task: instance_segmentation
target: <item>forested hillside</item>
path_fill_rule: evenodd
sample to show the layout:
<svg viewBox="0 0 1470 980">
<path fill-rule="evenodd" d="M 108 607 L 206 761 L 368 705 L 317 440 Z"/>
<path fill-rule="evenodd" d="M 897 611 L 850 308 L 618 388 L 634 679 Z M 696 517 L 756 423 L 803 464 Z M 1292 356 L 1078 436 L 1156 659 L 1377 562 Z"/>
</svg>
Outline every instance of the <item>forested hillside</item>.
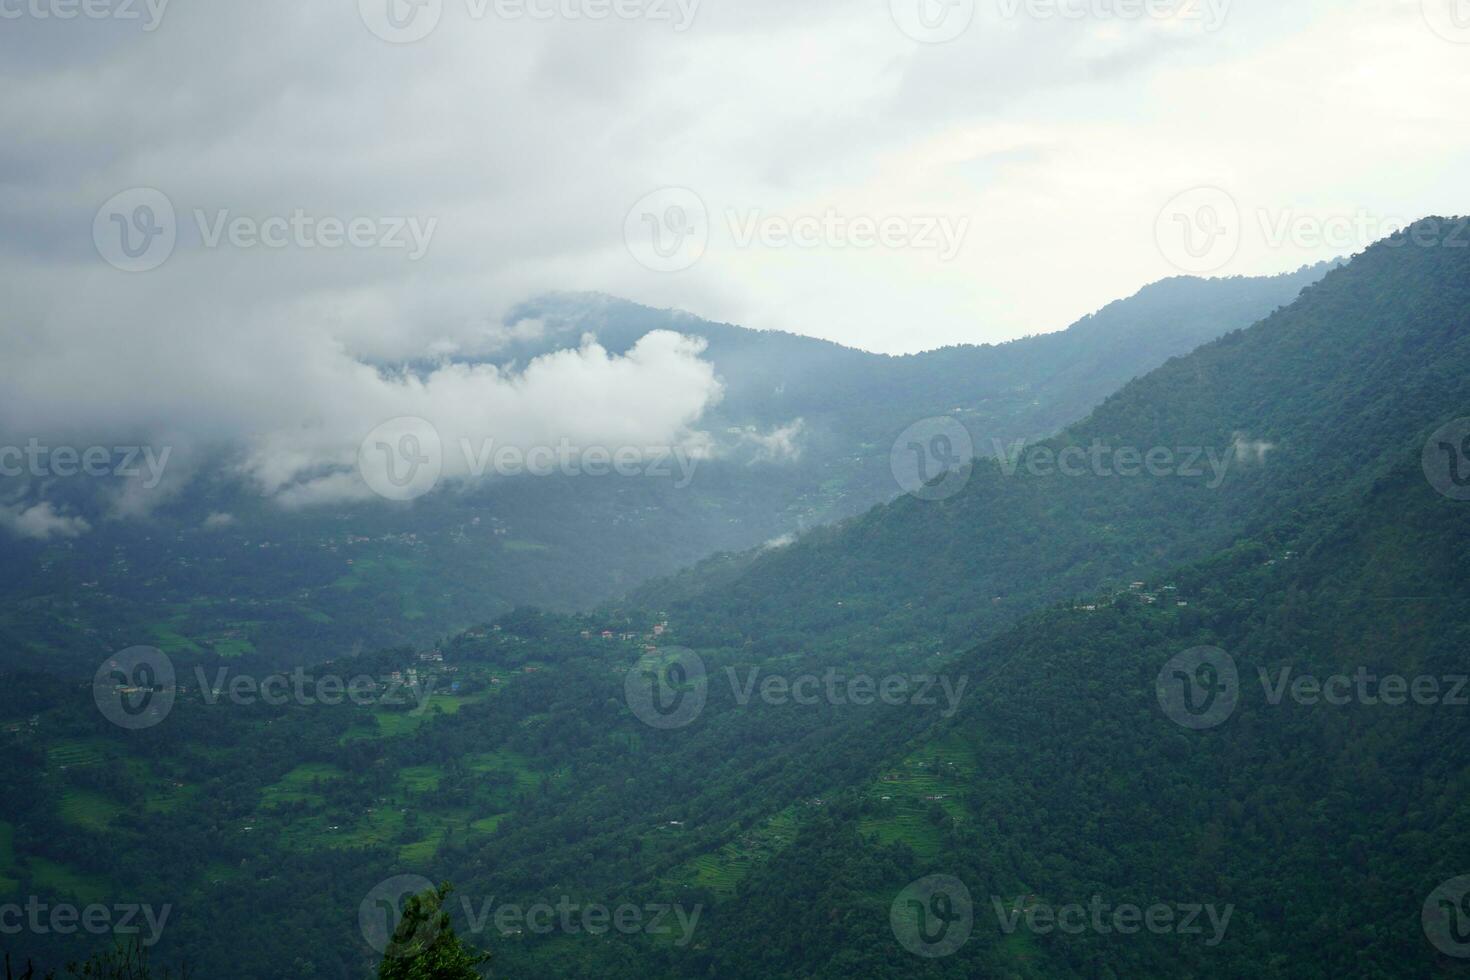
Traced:
<svg viewBox="0 0 1470 980">
<path fill-rule="evenodd" d="M 675 603 L 680 615 L 726 641 L 737 635 L 773 645 L 887 643 L 926 637 L 951 646 L 1044 603 L 1131 581 L 1229 546 L 1241 535 L 1309 513 L 1330 498 L 1354 496 L 1402 458 L 1427 431 L 1451 419 L 1467 395 L 1464 249 L 1411 245 L 1405 233 L 1378 245 L 1304 292 L 1298 301 L 1247 330 L 1236 331 L 1122 388 L 1086 418 L 1045 443 L 1006 446 L 1010 461 L 979 460 L 960 494 L 937 502 L 907 496 L 785 548 L 750 557 L 748 571 L 707 596 Z M 635 602 L 653 606 L 700 589 L 698 574 L 691 581 L 656 583 L 635 594 Z M 1434 222 L 1449 237 L 1454 224 Z"/>
<path fill-rule="evenodd" d="M 1458 420 L 1470 416 L 1470 252 L 1425 237 L 1433 219 L 1331 273 L 1289 307 L 1128 384 L 1083 421 L 1010 459 L 977 461 L 962 492 L 943 500 L 904 499 L 781 547 L 642 592 L 638 601 L 575 616 L 520 609 L 431 649 L 370 652 L 328 670 L 379 677 L 412 669 L 450 686 L 416 705 L 212 702 L 194 679 L 158 725 L 127 731 L 99 716 L 89 691 L 38 673 L 0 688 L 0 718 L 36 718 L 12 734 L 6 862 L 0 872 L 24 891 L 165 896 L 179 909 L 158 950 L 240 978 L 361 975 L 376 963 L 359 910 L 394 875 L 456 882 L 455 928 L 492 954 L 492 975 L 585 977 L 1430 976 L 1464 973 L 1452 933 L 1425 931 L 1439 886 L 1470 870 L 1466 696 L 1470 504 L 1456 498 Z M 668 931 L 499 928 L 486 903 L 665 910 Z M 1057 929 L 1057 911 L 1077 907 L 1089 925 Z M 1119 908 L 1138 910 L 1131 932 L 1113 928 Z M 1351 679 L 1347 702 L 1329 700 L 1337 675 Z M 36 951 L 56 958 L 65 944 L 47 939 Z"/>
</svg>

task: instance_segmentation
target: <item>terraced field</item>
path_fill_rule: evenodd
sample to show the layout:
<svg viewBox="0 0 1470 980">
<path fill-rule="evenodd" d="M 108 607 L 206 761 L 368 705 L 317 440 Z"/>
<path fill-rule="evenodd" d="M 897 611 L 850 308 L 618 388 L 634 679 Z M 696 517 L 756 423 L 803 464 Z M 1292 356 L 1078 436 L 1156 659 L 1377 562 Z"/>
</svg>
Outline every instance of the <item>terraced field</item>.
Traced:
<svg viewBox="0 0 1470 980">
<path fill-rule="evenodd" d="M 922 753 L 909 757 L 887 772 L 867 793 L 874 810 L 860 821 L 859 831 L 875 837 L 882 843 L 904 842 L 922 857 L 936 857 L 941 847 L 946 821 L 959 822 L 967 816 L 960 798 L 973 780 L 976 771 L 973 759 L 961 744 L 951 741 L 929 747 Z"/>
<path fill-rule="evenodd" d="M 81 739 L 69 739 L 58 742 L 48 750 L 48 766 L 54 770 L 61 770 L 92 766 L 102 762 L 102 754 L 99 742 Z"/>
<path fill-rule="evenodd" d="M 102 795 L 93 791 L 78 789 L 68 789 L 63 793 L 58 812 L 62 820 L 75 826 L 94 832 L 104 832 L 110 829 L 112 820 L 124 810 L 122 806 Z"/>
<path fill-rule="evenodd" d="M 344 773 L 335 766 L 323 763 L 308 763 L 297 767 L 289 772 L 278 782 L 264 789 L 261 802 L 263 808 L 275 808 L 287 803 L 305 803 L 316 806 L 324 805 L 325 801 L 319 790 L 319 784 L 344 777 Z"/>
<path fill-rule="evenodd" d="M 748 832 L 714 852 L 698 856 L 674 871 L 666 880 L 669 884 L 707 888 L 722 895 L 732 894 L 752 869 L 767 860 L 794 839 L 797 823 L 796 808 L 791 808 L 775 815 L 760 827 Z"/>
<path fill-rule="evenodd" d="M 410 734 L 436 713 L 451 715 L 458 713 L 464 705 L 476 702 L 489 695 L 482 693 L 472 695 L 442 694 L 430 694 L 427 706 L 420 710 L 405 711 L 388 708 L 380 708 L 374 711 L 372 717 L 376 720 L 377 728 L 376 733 L 364 726 L 357 728 L 345 738 L 393 737 Z M 401 696 L 408 699 L 412 694 L 405 689 Z"/>
</svg>

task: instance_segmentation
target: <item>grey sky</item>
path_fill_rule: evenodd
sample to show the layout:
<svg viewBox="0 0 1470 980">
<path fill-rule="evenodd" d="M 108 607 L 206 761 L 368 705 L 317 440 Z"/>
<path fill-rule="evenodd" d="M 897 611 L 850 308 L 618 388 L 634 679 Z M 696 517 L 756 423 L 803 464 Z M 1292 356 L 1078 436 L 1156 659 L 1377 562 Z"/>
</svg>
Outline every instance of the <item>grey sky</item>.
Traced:
<svg viewBox="0 0 1470 980">
<path fill-rule="evenodd" d="M 421 10 L 402 0 L 152 0 L 0 0 L 0 174 L 0 290 L 7 298 L 0 354 L 0 415 L 12 432 L 82 432 L 100 427 L 294 446 L 301 420 L 392 413 L 406 398 L 362 362 L 483 348 L 507 308 L 543 290 L 596 290 L 750 326 L 780 328 L 891 353 L 1051 331 L 1150 281 L 1189 269 L 1215 275 L 1272 273 L 1354 250 L 1422 213 L 1460 213 L 1470 158 L 1470 13 L 1456 0 L 973 0 L 920 0 L 429 0 Z M 694 381 L 629 412 L 649 431 L 673 438 L 719 395 L 692 348 L 655 339 L 641 363 Z M 109 263 L 128 224 L 145 219 L 135 187 L 160 191 L 174 211 L 175 244 L 158 267 L 127 273 Z M 569 420 L 605 399 L 647 389 L 635 366 L 587 350 L 560 364 L 598 393 L 571 404 Z M 1188 230 L 1171 208 L 1227 220 L 1236 243 L 1192 257 L 1161 237 Z M 480 399 L 459 377 L 423 398 Z M 693 239 L 631 240 L 705 222 Z M 535 398 L 505 413 L 529 421 L 544 405 Z M 524 378 L 479 381 L 524 393 Z M 268 486 L 280 475 L 279 458 L 256 475 Z M 340 458 L 346 435 L 326 437 Z"/>
</svg>

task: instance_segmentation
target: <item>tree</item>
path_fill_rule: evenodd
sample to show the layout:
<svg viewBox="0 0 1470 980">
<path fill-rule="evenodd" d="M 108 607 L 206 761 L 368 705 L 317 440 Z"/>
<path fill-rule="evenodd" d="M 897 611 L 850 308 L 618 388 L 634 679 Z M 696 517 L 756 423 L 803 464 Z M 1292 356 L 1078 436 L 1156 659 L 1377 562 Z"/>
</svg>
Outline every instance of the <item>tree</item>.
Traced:
<svg viewBox="0 0 1470 980">
<path fill-rule="evenodd" d="M 405 903 L 402 916 L 379 968 L 379 980 L 482 980 L 483 976 L 478 967 L 489 960 L 490 956 L 463 944 L 451 926 L 449 915 L 443 908 L 444 901 L 453 889 L 446 882 L 437 888 L 409 898 Z"/>
</svg>

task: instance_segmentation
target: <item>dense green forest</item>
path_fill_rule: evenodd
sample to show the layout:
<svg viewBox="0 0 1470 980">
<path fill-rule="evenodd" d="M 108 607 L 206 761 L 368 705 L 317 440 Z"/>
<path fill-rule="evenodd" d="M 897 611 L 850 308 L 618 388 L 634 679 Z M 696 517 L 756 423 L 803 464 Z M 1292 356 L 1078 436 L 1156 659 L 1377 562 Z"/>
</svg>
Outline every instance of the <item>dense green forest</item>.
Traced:
<svg viewBox="0 0 1470 980">
<path fill-rule="evenodd" d="M 226 656 L 177 657 L 181 687 L 158 722 L 125 728 L 104 716 L 93 683 L 39 671 L 8 675 L 0 690 L 7 764 L 0 771 L 0 904 L 10 896 L 170 911 L 151 953 L 207 976 L 365 978 L 386 967 L 384 936 L 442 952 L 452 968 L 515 977 L 1378 977 L 1466 975 L 1470 914 L 1452 884 L 1470 871 L 1470 743 L 1463 676 L 1470 672 L 1470 505 L 1435 481 L 1442 456 L 1452 485 L 1464 452 L 1445 426 L 1470 416 L 1470 250 L 1447 245 L 1447 219 L 1430 219 L 1336 268 L 1289 306 L 1126 384 L 1082 420 L 1011 460 L 976 460 L 962 492 L 942 501 L 906 497 L 778 548 L 713 561 L 586 613 L 515 608 L 485 625 L 428 642 L 325 658 L 282 703 L 213 694 L 246 669 Z M 0 944 L 50 969 L 113 938 L 29 931 Z M 1167 473 L 1124 461 L 1123 451 L 1169 450 Z M 336 678 L 369 678 L 361 704 L 342 699 Z M 1110 463 L 1064 473 L 1056 460 L 1089 458 L 1098 445 Z M 1332 678 L 1376 678 L 1337 704 Z"/>
</svg>

